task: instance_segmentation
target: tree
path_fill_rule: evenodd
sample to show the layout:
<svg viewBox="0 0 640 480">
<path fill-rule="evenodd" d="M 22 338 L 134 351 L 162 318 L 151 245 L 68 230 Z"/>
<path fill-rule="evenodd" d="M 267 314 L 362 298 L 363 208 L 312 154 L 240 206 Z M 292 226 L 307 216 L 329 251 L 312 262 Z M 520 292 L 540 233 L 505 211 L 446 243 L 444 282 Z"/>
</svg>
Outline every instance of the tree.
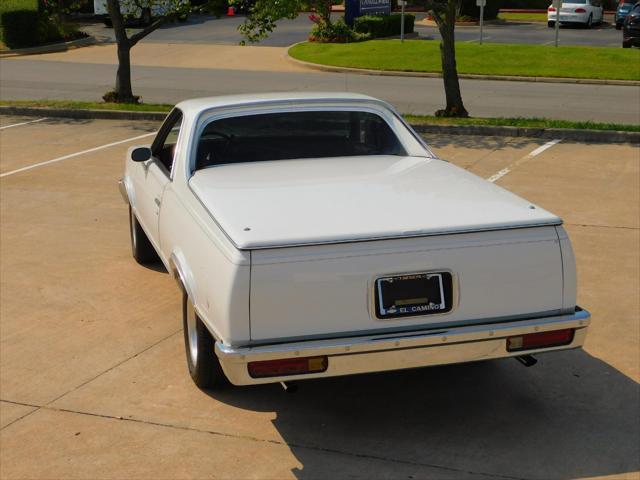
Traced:
<svg viewBox="0 0 640 480">
<path fill-rule="evenodd" d="M 116 38 L 117 47 L 118 65 L 114 90 L 106 93 L 103 98 L 105 101 L 123 103 L 139 103 L 139 97 L 133 95 L 131 80 L 131 70 L 130 51 L 138 42 L 167 22 L 176 20 L 188 13 L 189 3 L 181 0 L 106 0 L 107 7 Z M 156 17 L 141 30 L 133 35 L 129 36 L 126 29 L 126 21 L 132 18 L 139 18 L 144 11 L 156 13 Z"/>
<path fill-rule="evenodd" d="M 446 102 L 445 108 L 436 112 L 436 116 L 455 117 L 467 117 L 468 113 L 464 106 L 462 98 L 457 70 L 455 47 L 455 29 L 456 17 L 461 4 L 461 0 L 427 0 L 427 8 L 431 13 L 438 27 L 441 37 L 440 49 L 441 55 L 441 62 Z"/>
<path fill-rule="evenodd" d="M 436 112 L 437 116 L 467 117 L 468 113 L 463 104 L 457 70 L 455 52 L 455 21 L 461 5 L 462 0 L 425 0 L 427 8 L 433 16 L 441 36 L 440 51 L 446 102 L 445 108 Z M 276 22 L 282 19 L 293 19 L 309 4 L 303 0 L 257 0 L 244 23 L 239 27 L 240 31 L 249 42 L 257 42 L 267 37 L 276 27 Z M 330 25 L 331 0 L 316 0 L 313 5 L 323 21 Z"/>
</svg>

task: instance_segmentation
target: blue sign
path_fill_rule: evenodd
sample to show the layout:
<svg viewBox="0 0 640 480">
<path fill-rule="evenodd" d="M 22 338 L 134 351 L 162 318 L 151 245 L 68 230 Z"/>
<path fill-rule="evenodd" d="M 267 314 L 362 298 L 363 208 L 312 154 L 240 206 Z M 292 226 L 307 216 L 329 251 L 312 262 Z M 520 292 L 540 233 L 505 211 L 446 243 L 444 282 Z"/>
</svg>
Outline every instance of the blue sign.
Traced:
<svg viewBox="0 0 640 480">
<path fill-rule="evenodd" d="M 391 12 L 391 0 L 345 0 L 345 21 L 348 25 L 352 26 L 355 18 L 365 15 L 389 15 Z"/>
</svg>

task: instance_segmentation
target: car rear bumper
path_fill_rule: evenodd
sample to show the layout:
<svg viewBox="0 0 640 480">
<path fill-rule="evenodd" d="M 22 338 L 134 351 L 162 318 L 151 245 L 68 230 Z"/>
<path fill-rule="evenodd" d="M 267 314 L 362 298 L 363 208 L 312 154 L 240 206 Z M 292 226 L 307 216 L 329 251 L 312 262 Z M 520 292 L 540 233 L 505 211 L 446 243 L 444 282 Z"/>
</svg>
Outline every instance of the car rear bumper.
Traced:
<svg viewBox="0 0 640 480">
<path fill-rule="evenodd" d="M 216 342 L 215 349 L 223 370 L 231 382 L 236 385 L 247 385 L 375 372 L 512 357 L 543 352 L 578 348 L 583 345 L 590 320 L 590 313 L 577 307 L 575 313 L 570 314 L 500 323 L 485 324 L 425 331 L 310 341 L 251 347 L 232 347 Z M 317 356 L 328 356 L 328 364 L 325 372 L 253 379 L 247 370 L 249 362 Z M 573 340 L 566 345 L 513 352 L 508 351 L 506 337 L 565 329 L 575 329 Z"/>
<path fill-rule="evenodd" d="M 583 24 L 587 23 L 589 17 L 589 13 L 564 13 L 560 12 L 560 23 L 563 24 L 571 24 L 569 23 Z M 548 22 L 556 22 L 556 13 L 548 13 Z"/>
</svg>

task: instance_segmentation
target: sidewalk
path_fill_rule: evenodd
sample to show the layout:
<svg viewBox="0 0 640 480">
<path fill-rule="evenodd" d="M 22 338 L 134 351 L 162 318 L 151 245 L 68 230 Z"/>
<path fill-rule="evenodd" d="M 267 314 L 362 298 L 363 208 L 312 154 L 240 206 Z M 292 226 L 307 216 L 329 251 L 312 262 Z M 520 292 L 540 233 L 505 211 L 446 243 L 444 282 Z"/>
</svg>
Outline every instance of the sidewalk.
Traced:
<svg viewBox="0 0 640 480">
<path fill-rule="evenodd" d="M 140 43 L 131 50 L 131 61 L 134 66 L 170 67 L 185 68 L 282 72 L 297 72 L 310 71 L 305 66 L 295 64 L 287 60 L 287 48 L 282 47 L 188 44 Z M 11 61 L 56 61 L 63 62 L 113 65 L 117 64 L 116 44 L 103 44 L 62 52 L 32 55 L 17 57 L 7 57 Z"/>
</svg>

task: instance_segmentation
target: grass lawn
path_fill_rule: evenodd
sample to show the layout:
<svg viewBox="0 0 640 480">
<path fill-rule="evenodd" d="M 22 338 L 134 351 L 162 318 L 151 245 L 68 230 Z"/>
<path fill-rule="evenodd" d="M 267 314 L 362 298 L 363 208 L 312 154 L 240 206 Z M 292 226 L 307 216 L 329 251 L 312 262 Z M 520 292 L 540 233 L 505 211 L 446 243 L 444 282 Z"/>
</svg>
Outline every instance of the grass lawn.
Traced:
<svg viewBox="0 0 640 480">
<path fill-rule="evenodd" d="M 598 130 L 621 131 L 640 132 L 640 125 L 568 121 L 539 118 L 489 118 L 483 117 L 461 118 L 446 118 L 431 116 L 403 115 L 410 124 L 463 125 L 510 126 L 521 127 L 544 128 L 589 129 Z M 82 109 L 117 110 L 125 111 L 138 111 L 169 112 L 173 106 L 169 104 L 122 104 L 97 102 L 64 101 L 46 100 L 25 100 L 21 101 L 0 101 L 0 106 L 44 107 L 49 108 Z"/>
<path fill-rule="evenodd" d="M 514 21 L 537 22 L 547 22 L 547 13 L 499 13 L 498 18 L 509 21 Z"/>
<path fill-rule="evenodd" d="M 640 80 L 640 49 L 564 46 L 556 48 L 552 46 L 532 45 L 457 43 L 456 48 L 458 72 L 469 74 L 506 75 L 541 77 L 562 77 L 592 79 L 607 79 Z M 302 43 L 291 48 L 288 54 L 299 60 L 326 65 L 383 70 L 427 72 L 441 72 L 439 41 L 409 40 L 402 43 L 398 40 L 372 40 L 358 43 L 338 44 Z"/>
</svg>

